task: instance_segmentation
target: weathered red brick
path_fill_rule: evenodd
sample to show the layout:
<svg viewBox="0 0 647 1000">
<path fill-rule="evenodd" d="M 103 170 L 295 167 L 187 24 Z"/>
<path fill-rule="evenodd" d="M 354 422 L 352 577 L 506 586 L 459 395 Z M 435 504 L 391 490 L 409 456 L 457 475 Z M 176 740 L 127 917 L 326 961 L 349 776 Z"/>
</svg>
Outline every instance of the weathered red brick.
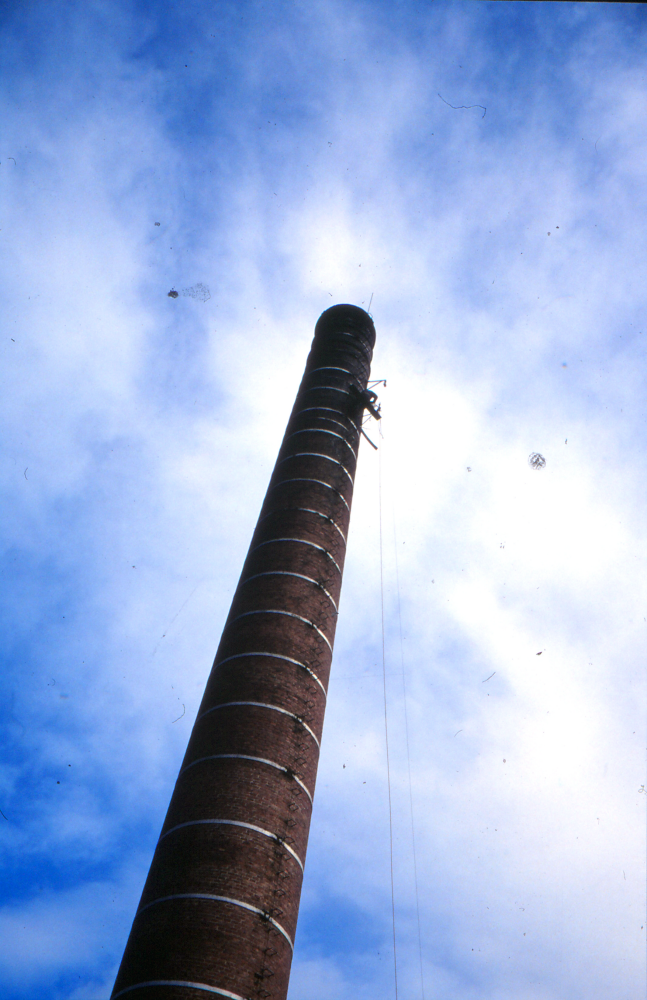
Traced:
<svg viewBox="0 0 647 1000">
<path fill-rule="evenodd" d="M 369 316 L 354 306 L 336 306 L 320 317 L 304 374 L 170 804 L 112 995 L 126 994 L 145 1000 L 185 1000 L 219 990 L 244 1000 L 284 1000 L 287 992 L 309 829 L 340 592 L 363 405 L 351 388 L 366 389 L 375 332 Z"/>
</svg>

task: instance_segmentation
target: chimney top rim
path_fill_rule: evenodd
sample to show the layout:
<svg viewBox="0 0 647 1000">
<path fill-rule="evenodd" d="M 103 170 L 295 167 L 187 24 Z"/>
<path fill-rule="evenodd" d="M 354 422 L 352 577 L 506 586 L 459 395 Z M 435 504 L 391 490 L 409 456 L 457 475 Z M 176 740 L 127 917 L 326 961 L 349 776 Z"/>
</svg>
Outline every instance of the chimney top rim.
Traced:
<svg viewBox="0 0 647 1000">
<path fill-rule="evenodd" d="M 375 344 L 376 336 L 375 326 L 371 317 L 366 311 L 355 305 L 342 303 L 330 307 L 323 312 L 319 318 L 315 327 L 315 338 L 317 339 L 328 334 L 338 332 L 347 332 L 359 335 L 364 340 L 373 348 Z"/>
</svg>

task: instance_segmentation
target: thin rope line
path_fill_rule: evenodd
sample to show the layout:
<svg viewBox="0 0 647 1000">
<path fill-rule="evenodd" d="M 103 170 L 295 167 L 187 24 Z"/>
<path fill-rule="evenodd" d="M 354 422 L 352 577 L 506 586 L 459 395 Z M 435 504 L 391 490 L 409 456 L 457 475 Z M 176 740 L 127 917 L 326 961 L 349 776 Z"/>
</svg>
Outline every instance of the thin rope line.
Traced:
<svg viewBox="0 0 647 1000">
<path fill-rule="evenodd" d="M 385 633 L 383 563 L 382 514 L 382 470 L 381 449 L 379 449 L 378 474 L 379 520 L 380 583 L 381 611 L 383 682 L 384 706 L 385 741 L 386 751 L 390 844 L 390 867 L 391 889 L 394 970 L 395 1000 L 398 996 L 397 965 L 396 935 L 394 889 L 393 844 L 393 832 L 392 811 L 388 725 L 386 676 Z M 380 437 L 384 440 L 380 421 L 379 428 Z"/>
<path fill-rule="evenodd" d="M 414 879 L 418 934 L 419 956 L 421 987 L 422 1000 L 425 1000 L 420 917 L 417 864 L 411 771 L 407 700 L 402 628 L 401 605 L 399 581 L 398 554 L 395 509 L 393 509 L 393 525 L 394 541 L 397 601 L 399 632 L 400 653 L 404 708 L 406 745 L 407 756 L 411 830 L 413 854 Z"/>
</svg>

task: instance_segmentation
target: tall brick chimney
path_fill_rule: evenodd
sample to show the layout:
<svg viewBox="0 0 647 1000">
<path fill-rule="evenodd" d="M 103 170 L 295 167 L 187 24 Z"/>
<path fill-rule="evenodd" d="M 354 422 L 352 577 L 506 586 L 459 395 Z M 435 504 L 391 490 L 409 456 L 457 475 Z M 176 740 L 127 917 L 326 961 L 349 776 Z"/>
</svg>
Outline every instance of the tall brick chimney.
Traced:
<svg viewBox="0 0 647 1000">
<path fill-rule="evenodd" d="M 372 409 L 375 395 L 366 389 L 376 332 L 370 316 L 358 307 L 337 304 L 320 316 L 306 367 L 157 846 L 112 995 L 140 1000 L 197 1000 L 210 994 L 235 1000 L 285 1000 L 288 987 L 337 616 L 363 409 Z"/>
</svg>

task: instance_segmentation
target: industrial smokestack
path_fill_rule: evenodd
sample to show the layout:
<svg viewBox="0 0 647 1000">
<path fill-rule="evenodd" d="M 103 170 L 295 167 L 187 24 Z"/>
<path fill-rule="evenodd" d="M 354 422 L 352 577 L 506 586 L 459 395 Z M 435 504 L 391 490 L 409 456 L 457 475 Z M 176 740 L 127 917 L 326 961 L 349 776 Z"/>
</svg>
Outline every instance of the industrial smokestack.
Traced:
<svg viewBox="0 0 647 1000">
<path fill-rule="evenodd" d="M 337 616 L 362 416 L 366 407 L 374 411 L 375 394 L 366 389 L 376 332 L 369 314 L 351 305 L 337 305 L 324 312 L 317 323 L 311 351 L 170 804 L 111 998 L 132 994 L 138 1000 L 198 1000 L 207 993 L 236 1000 L 286 1000 L 289 979 Z"/>
</svg>

